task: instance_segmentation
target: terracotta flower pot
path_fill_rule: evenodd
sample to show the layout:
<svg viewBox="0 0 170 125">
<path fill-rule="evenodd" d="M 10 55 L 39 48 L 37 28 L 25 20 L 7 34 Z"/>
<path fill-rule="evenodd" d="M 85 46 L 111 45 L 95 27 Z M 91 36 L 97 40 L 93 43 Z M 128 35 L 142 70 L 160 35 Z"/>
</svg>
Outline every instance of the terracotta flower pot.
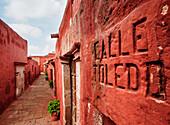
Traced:
<svg viewBox="0 0 170 125">
<path fill-rule="evenodd" d="M 50 87 L 53 91 L 53 86 L 51 86 Z"/>
<path fill-rule="evenodd" d="M 52 121 L 54 121 L 58 120 L 59 115 L 57 115 L 59 114 L 55 112 L 53 113 L 52 113 L 50 117 Z"/>
</svg>

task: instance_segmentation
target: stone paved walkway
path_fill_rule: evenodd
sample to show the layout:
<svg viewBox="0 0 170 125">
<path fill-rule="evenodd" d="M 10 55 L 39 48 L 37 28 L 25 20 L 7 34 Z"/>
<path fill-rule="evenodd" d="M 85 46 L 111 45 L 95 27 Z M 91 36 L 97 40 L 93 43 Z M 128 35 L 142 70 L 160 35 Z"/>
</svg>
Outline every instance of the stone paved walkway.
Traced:
<svg viewBox="0 0 170 125">
<path fill-rule="evenodd" d="M 43 74 L 41 74 L 34 82 L 32 86 L 31 86 L 15 101 L 4 111 L 2 115 L 0 115 L 0 125 L 60 125 L 60 120 L 51 122 L 50 117 L 47 111 L 48 102 L 52 100 L 53 96 L 53 93 L 49 86 L 47 81 L 45 81 L 45 75 Z"/>
</svg>

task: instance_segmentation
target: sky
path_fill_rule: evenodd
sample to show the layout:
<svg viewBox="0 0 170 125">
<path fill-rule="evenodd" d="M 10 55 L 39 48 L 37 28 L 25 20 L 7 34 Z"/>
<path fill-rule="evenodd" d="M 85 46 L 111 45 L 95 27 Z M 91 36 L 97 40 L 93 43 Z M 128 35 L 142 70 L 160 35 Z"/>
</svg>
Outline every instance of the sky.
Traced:
<svg viewBox="0 0 170 125">
<path fill-rule="evenodd" d="M 28 56 L 34 56 L 36 55 L 41 56 L 46 55 L 50 52 L 56 51 L 55 50 L 56 39 L 51 39 L 50 35 L 53 34 L 58 33 L 60 24 L 62 19 L 67 1 L 68 0 L 0 0 L 0 18 L 23 38 L 28 41 Z"/>
</svg>

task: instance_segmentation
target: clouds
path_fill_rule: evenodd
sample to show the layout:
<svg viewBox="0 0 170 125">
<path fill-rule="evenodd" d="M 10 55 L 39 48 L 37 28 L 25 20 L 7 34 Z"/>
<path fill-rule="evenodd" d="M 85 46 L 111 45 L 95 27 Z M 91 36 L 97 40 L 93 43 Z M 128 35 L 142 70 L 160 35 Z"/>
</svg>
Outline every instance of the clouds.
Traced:
<svg viewBox="0 0 170 125">
<path fill-rule="evenodd" d="M 30 25 L 22 24 L 9 24 L 10 27 L 19 33 L 19 35 L 20 35 L 25 38 L 29 38 L 29 37 L 33 38 L 37 38 L 41 36 L 42 32 L 38 27 L 34 27 Z"/>
<path fill-rule="evenodd" d="M 50 38 L 50 34 L 58 32 L 60 23 L 62 19 L 67 0 L 4 0 L 4 4 L 0 4 L 0 8 L 3 8 L 2 14 L 1 12 L 0 15 L 5 22 L 22 37 L 28 41 L 28 55 L 45 55 L 55 50 L 56 39 L 52 39 Z"/>
<path fill-rule="evenodd" d="M 63 3 L 56 0 L 7 0 L 8 2 L 7 6 L 5 6 L 5 15 L 10 18 L 17 20 L 23 21 L 28 19 L 45 18 L 53 16 L 57 14 L 61 14 L 64 6 Z"/>
<path fill-rule="evenodd" d="M 28 48 L 28 52 L 29 54 L 27 55 L 32 55 L 36 53 L 36 55 L 41 55 L 42 53 L 42 49 L 40 47 L 32 45 L 31 44 Z"/>
<path fill-rule="evenodd" d="M 46 45 L 44 49 L 44 53 L 46 53 L 50 52 L 55 51 L 56 39 L 51 39 L 50 35 L 46 37 Z"/>
<path fill-rule="evenodd" d="M 39 46 L 31 45 L 28 47 L 28 51 L 29 55 L 45 55 L 49 53 L 49 52 L 53 52 L 55 49 L 56 39 L 52 39 L 51 40 L 50 35 L 46 37 L 46 42 L 44 47 L 42 48 Z"/>
</svg>

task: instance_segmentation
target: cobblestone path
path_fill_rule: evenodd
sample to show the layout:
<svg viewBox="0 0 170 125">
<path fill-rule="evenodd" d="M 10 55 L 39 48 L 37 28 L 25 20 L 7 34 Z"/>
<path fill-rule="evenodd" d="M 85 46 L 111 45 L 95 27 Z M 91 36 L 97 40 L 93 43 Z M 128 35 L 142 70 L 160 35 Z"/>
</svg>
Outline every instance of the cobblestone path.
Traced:
<svg viewBox="0 0 170 125">
<path fill-rule="evenodd" d="M 53 123 L 50 119 L 50 117 L 47 111 L 48 102 L 52 100 L 53 98 L 53 93 L 49 86 L 47 81 L 45 81 L 45 75 L 43 74 L 41 74 L 34 82 L 32 86 L 31 86 L 16 100 L 4 111 L 2 115 L 0 115 L 0 125 L 60 125 L 59 120 L 57 121 L 53 121 Z"/>
</svg>

